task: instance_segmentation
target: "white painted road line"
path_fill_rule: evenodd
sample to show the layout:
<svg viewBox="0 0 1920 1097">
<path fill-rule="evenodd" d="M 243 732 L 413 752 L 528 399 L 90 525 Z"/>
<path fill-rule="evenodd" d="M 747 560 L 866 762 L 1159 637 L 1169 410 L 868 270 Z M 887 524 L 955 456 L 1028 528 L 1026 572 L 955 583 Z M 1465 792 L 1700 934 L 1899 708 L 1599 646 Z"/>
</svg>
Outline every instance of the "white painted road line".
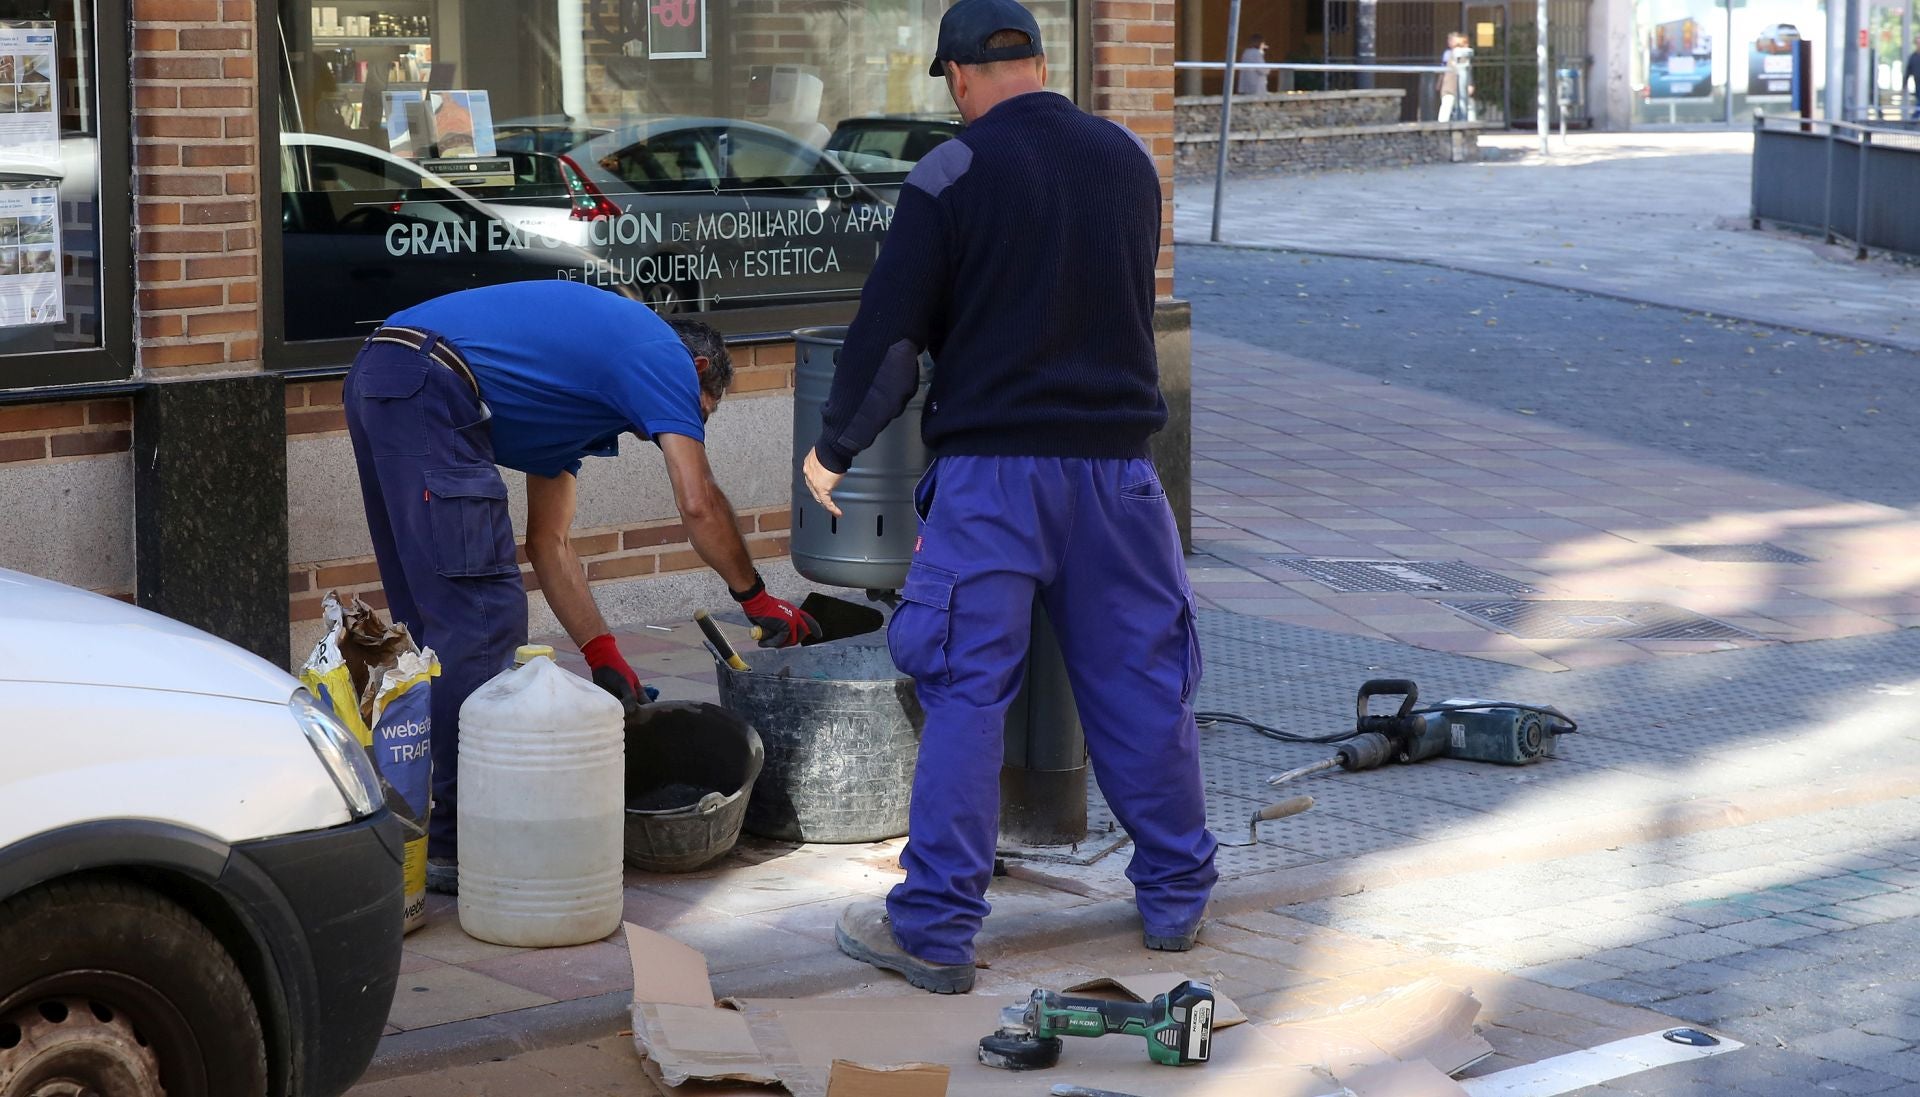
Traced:
<svg viewBox="0 0 1920 1097">
<path fill-rule="evenodd" d="M 1664 1030 L 1621 1040 L 1460 1082 L 1469 1097 L 1553 1097 L 1658 1067 L 1723 1054 L 1745 1046 L 1722 1035 L 1716 1045 L 1703 1047 L 1674 1042 L 1663 1037 Z"/>
</svg>

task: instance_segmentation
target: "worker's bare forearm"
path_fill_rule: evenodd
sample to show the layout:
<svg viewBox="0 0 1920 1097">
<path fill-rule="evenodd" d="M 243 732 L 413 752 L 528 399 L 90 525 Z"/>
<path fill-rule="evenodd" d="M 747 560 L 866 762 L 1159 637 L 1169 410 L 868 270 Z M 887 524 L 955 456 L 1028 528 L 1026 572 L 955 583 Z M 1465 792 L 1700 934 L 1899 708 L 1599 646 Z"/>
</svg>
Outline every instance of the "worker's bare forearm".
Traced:
<svg viewBox="0 0 1920 1097">
<path fill-rule="evenodd" d="M 750 555 L 739 529 L 733 508 L 719 488 L 713 486 L 707 504 L 691 514 L 682 514 L 692 546 L 701 559 L 725 581 L 732 592 L 744 592 L 753 587 L 755 571 Z"/>
<path fill-rule="evenodd" d="M 550 608 L 577 647 L 609 631 L 593 600 L 581 561 L 569 541 L 565 539 L 536 542 L 529 539 L 527 550 L 542 591 Z"/>
</svg>

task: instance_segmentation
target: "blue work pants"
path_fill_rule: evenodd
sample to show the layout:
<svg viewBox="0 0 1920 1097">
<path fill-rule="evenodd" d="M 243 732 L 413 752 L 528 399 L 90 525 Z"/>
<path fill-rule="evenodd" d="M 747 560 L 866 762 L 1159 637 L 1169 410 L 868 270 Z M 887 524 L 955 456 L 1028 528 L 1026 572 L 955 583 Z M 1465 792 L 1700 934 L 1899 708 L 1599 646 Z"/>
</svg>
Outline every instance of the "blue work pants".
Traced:
<svg viewBox="0 0 1920 1097">
<path fill-rule="evenodd" d="M 1005 716 L 1024 679 L 1034 598 L 1039 595 L 1062 648 L 1095 776 L 1110 808 L 1134 841 L 1128 874 L 1147 933 L 1184 934 L 1198 926 L 1215 880 L 1215 840 L 1208 831 L 1192 701 L 1202 671 L 1193 604 L 1173 516 L 1151 461 L 1141 459 L 946 457 L 937 459 L 916 491 L 921 537 L 887 637 L 896 666 L 914 678 L 925 718 L 902 864 L 908 876 L 887 899 L 891 925 L 902 947 L 928 963 L 961 964 L 973 961 L 973 940 L 990 908 L 984 897 L 995 859 Z"/>
<path fill-rule="evenodd" d="M 392 343 L 369 343 L 360 351 L 344 383 L 345 412 L 375 556 L 391 614 L 406 625 L 417 642 L 435 649 L 443 670 L 431 685 L 432 812 L 429 823 L 428 856 L 437 859 L 457 857 L 458 716 L 461 705 L 477 687 L 508 666 L 527 633 L 527 601 L 518 566 L 505 485 L 494 463 L 490 426 L 479 396 L 465 378 L 422 352 Z"/>
</svg>

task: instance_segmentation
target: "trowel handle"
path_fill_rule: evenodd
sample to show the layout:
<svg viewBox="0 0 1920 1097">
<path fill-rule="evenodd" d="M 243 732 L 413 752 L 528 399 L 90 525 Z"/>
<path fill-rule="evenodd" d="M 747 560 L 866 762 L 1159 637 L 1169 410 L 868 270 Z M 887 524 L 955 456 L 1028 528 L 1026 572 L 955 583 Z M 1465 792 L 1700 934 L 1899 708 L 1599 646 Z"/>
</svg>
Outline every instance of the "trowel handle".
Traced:
<svg viewBox="0 0 1920 1097">
<path fill-rule="evenodd" d="M 1301 794 L 1263 807 L 1253 817 L 1253 822 L 1270 821 L 1302 813 L 1312 808 L 1316 804 L 1312 796 Z"/>
<path fill-rule="evenodd" d="M 747 672 L 750 668 L 737 653 L 730 643 L 720 631 L 705 609 L 696 609 L 693 616 L 695 621 L 713 647 L 721 656 L 726 665 L 737 672 Z"/>
</svg>

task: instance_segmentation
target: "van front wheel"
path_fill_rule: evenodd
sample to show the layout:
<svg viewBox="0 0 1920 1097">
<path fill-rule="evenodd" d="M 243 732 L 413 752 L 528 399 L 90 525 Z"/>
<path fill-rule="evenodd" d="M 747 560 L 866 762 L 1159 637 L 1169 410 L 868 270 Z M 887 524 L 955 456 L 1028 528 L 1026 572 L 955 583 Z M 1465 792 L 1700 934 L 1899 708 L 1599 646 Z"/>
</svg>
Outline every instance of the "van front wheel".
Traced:
<svg viewBox="0 0 1920 1097">
<path fill-rule="evenodd" d="M 183 907 L 150 889 L 117 880 L 85 879 L 44 884 L 0 904 L 0 1097 L 58 1097 L 79 1092 L 135 1097 L 255 1097 L 268 1089 L 265 1040 L 253 998 L 235 962 L 211 932 Z"/>
</svg>

